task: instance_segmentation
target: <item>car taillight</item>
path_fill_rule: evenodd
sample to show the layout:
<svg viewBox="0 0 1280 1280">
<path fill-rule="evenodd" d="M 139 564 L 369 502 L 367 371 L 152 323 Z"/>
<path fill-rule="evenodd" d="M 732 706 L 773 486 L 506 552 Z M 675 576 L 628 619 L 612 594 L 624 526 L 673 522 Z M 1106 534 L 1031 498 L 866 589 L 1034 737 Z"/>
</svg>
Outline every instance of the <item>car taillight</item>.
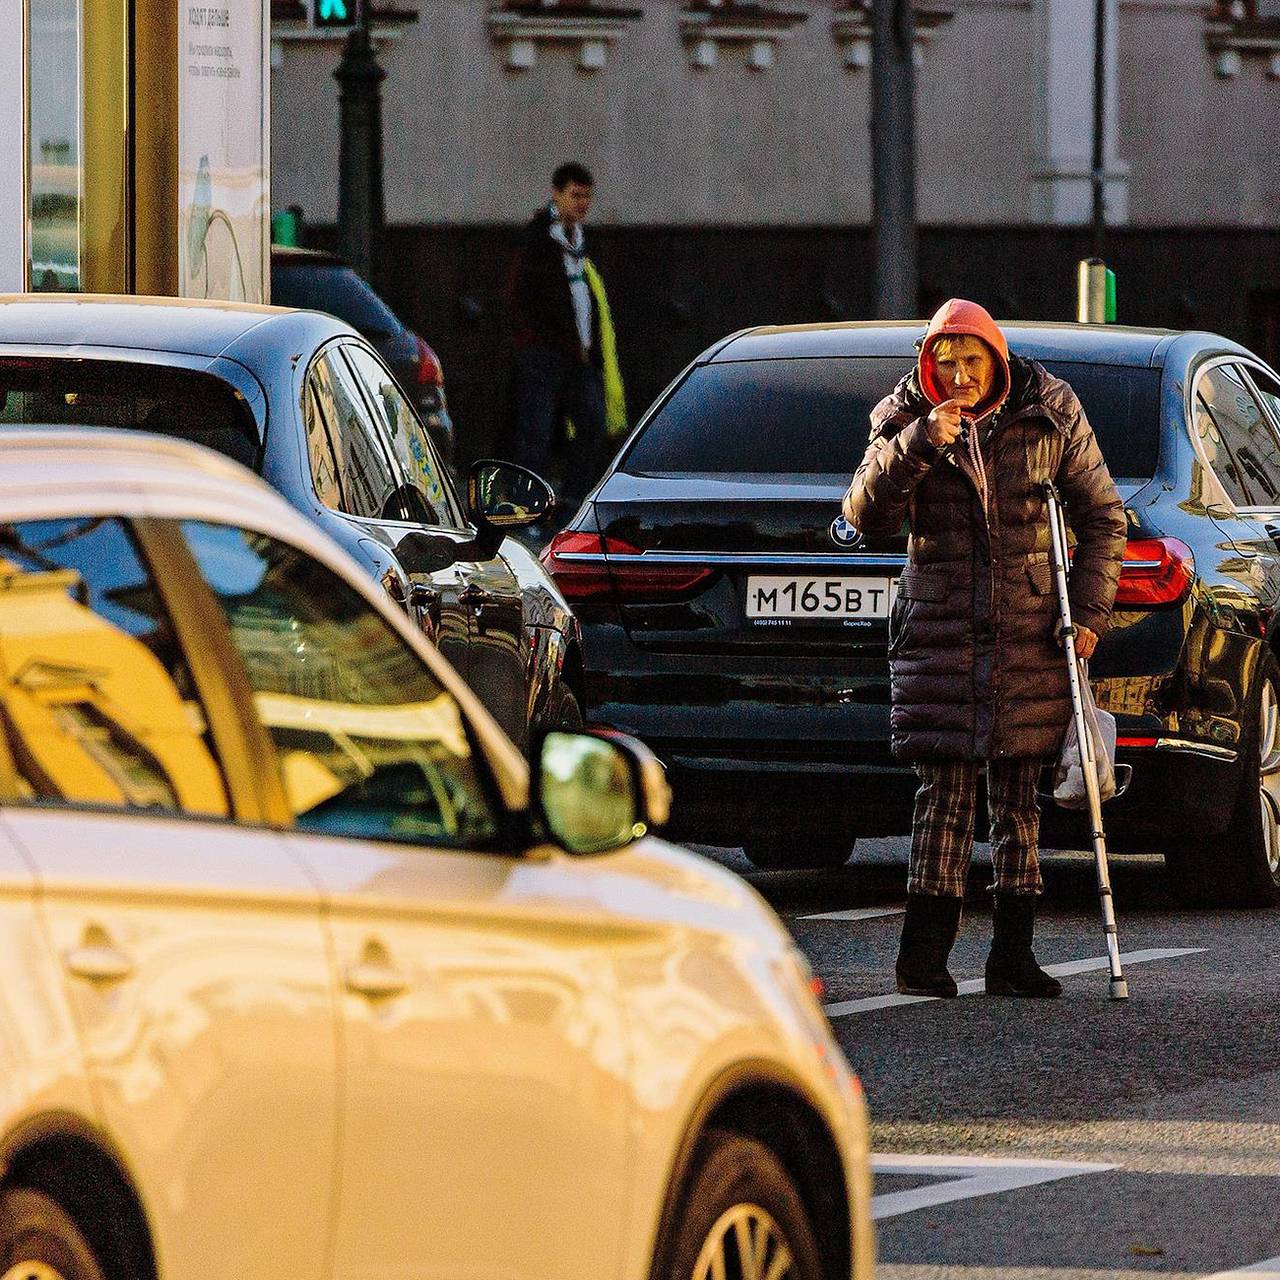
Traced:
<svg viewBox="0 0 1280 1280">
<path fill-rule="evenodd" d="M 441 363 L 431 347 L 419 336 L 415 335 L 418 352 L 417 381 L 419 386 L 443 387 L 444 378 Z"/>
<path fill-rule="evenodd" d="M 540 560 L 567 600 L 576 601 L 612 598 L 626 603 L 659 602 L 680 598 L 711 577 L 712 570 L 704 566 L 645 562 L 643 552 L 621 539 L 580 531 L 563 531 L 555 537 L 542 553 Z"/>
<path fill-rule="evenodd" d="M 1127 542 L 1115 600 L 1117 606 L 1144 607 L 1175 604 L 1183 600 L 1190 589 L 1194 575 L 1194 557 L 1190 547 L 1177 539 L 1167 537 L 1155 539 L 1134 539 Z"/>
</svg>

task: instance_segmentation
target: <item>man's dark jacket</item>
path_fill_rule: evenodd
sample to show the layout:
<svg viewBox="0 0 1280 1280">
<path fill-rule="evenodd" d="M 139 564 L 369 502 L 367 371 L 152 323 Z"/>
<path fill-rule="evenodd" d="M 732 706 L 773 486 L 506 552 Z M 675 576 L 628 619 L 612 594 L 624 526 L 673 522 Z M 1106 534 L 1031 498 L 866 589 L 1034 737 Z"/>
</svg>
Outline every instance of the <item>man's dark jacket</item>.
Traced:
<svg viewBox="0 0 1280 1280">
<path fill-rule="evenodd" d="M 509 303 L 514 325 L 514 341 L 517 348 L 541 345 L 560 351 L 575 360 L 579 359 L 580 343 L 570 285 L 565 271 L 563 246 L 551 237 L 552 214 L 549 205 L 535 215 L 523 230 L 512 264 L 508 289 Z M 589 357 L 598 369 L 601 365 L 600 319 L 593 298 L 592 303 L 592 342 Z"/>
<path fill-rule="evenodd" d="M 890 618 L 893 754 L 907 761 L 1047 757 L 1058 751 L 1070 712 L 1064 655 L 1053 637 L 1058 609 L 1051 569 L 1043 481 L 1056 482 L 1077 542 L 1069 585 L 1074 620 L 1101 635 L 1106 631 L 1123 557 L 1126 529 L 1124 509 L 1079 401 L 1069 385 L 1029 359 L 1010 358 L 1010 396 L 979 435 L 990 491 L 989 511 L 984 517 L 975 472 L 962 446 L 939 451 L 927 440 L 926 420 L 931 408 L 913 371 L 872 413 L 870 442 L 844 501 L 845 517 L 864 533 L 891 535 L 910 519 L 910 551 Z"/>
</svg>

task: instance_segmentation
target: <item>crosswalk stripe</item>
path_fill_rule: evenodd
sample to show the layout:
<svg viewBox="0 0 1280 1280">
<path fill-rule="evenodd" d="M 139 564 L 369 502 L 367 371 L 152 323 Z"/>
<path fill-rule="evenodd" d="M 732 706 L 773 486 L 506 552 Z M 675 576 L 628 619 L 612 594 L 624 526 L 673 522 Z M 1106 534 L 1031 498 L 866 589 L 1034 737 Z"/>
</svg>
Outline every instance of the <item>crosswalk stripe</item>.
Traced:
<svg viewBox="0 0 1280 1280">
<path fill-rule="evenodd" d="M 1205 1278 L 1205 1280 L 1234 1280 L 1238 1277 L 1248 1277 L 1248 1280 L 1280 1280 L 1280 1257 L 1276 1257 L 1233 1270 L 1220 1272 Z"/>
<path fill-rule="evenodd" d="M 905 914 L 905 907 L 892 907 L 890 908 L 859 908 L 805 915 L 796 917 L 801 920 L 816 920 L 847 921 L 866 920 Z"/>
<path fill-rule="evenodd" d="M 893 1007 L 935 1000 L 940 997 L 906 995 L 890 993 L 861 999 L 836 1002 L 823 1006 L 828 1018 L 841 1017 Z M 1207 948 L 1168 948 L 1135 950 L 1121 955 L 1122 966 L 1126 966 L 1202 953 Z M 1110 960 L 1105 956 L 1044 966 L 1045 972 L 1056 977 L 1065 977 L 1108 969 Z M 958 984 L 959 995 L 967 995 L 985 992 L 985 979 L 970 979 Z"/>
<path fill-rule="evenodd" d="M 873 1153 L 869 1159 L 875 1174 L 919 1174 L 935 1176 L 942 1181 L 901 1191 L 874 1195 L 871 1202 L 872 1216 L 878 1220 L 958 1200 L 990 1195 L 1083 1174 L 1106 1172 L 1118 1168 L 1116 1164 L 990 1157 Z"/>
</svg>

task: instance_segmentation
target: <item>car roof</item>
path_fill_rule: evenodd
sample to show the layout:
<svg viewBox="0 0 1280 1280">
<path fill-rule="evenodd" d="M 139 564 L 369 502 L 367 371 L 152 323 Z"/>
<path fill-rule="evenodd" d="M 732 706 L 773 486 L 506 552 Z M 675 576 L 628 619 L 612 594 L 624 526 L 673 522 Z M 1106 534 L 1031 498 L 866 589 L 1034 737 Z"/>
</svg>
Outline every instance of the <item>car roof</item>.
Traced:
<svg viewBox="0 0 1280 1280">
<path fill-rule="evenodd" d="M 320 540 L 314 527 L 260 478 L 225 456 L 183 440 L 113 427 L 95 428 L 35 425 L 0 427 L 0 520 L 85 513 L 160 514 L 158 507 L 176 504 L 178 513 L 191 518 L 254 517 L 312 548 Z"/>
<path fill-rule="evenodd" d="M 270 347 L 273 338 L 283 345 L 300 342 L 302 333 L 317 339 L 356 332 L 342 322 L 321 313 L 256 304 L 127 295 L 41 294 L 0 294 L 0 344 L 26 349 L 52 347 L 67 355 L 77 348 L 137 349 L 214 358 L 234 347 L 245 348 L 241 340 L 253 333 L 251 346 L 262 340 Z"/>
<path fill-rule="evenodd" d="M 926 330 L 927 320 L 907 321 L 840 322 L 778 326 L 760 326 L 735 334 L 716 348 L 709 357 L 712 362 L 786 358 L 861 356 L 913 358 L 916 342 Z M 1013 352 L 1039 360 L 1100 362 L 1109 364 L 1147 366 L 1158 363 L 1164 349 L 1179 333 L 1172 330 L 1111 325 L 1090 325 L 1055 322 L 999 322 Z"/>
</svg>

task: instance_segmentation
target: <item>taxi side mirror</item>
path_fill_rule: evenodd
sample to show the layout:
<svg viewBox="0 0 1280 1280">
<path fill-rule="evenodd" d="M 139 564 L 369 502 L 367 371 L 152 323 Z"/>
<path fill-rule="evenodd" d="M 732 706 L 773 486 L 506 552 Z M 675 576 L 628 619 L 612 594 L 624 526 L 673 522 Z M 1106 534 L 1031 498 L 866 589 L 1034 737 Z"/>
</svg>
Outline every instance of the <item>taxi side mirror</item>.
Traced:
<svg viewBox="0 0 1280 1280">
<path fill-rule="evenodd" d="M 533 813 L 550 839 L 572 854 L 597 854 L 614 850 L 661 828 L 669 818 L 671 795 L 661 763 L 644 745 L 634 739 L 607 731 L 549 730 L 536 740 L 531 801 Z"/>
</svg>

